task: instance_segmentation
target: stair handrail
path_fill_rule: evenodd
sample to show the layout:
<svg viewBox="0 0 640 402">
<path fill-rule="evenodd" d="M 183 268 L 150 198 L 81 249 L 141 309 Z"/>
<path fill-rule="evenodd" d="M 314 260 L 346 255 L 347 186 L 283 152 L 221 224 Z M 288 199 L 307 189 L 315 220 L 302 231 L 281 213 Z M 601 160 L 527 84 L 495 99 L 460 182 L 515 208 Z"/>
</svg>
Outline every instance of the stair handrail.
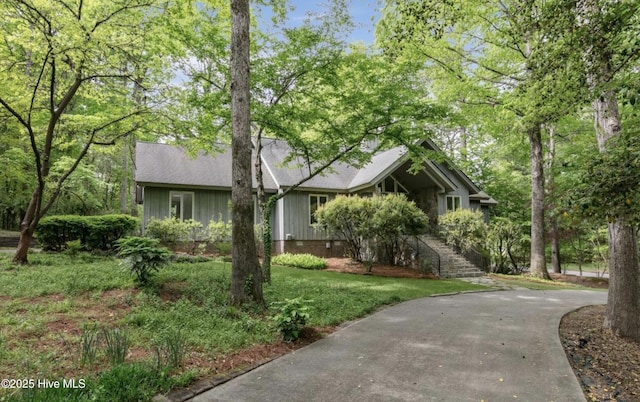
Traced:
<svg viewBox="0 0 640 402">
<path fill-rule="evenodd" d="M 468 250 L 463 252 L 456 247 L 449 246 L 455 253 L 462 256 L 479 269 L 487 273 L 489 272 L 490 266 L 490 260 L 485 254 L 478 250 L 474 248 Z M 442 231 L 440 225 L 434 225 L 429 229 L 428 234 L 434 236 L 442 241 L 446 244 L 446 242 L 442 234 Z"/>
<path fill-rule="evenodd" d="M 414 249 L 415 253 L 415 257 L 420 266 L 421 257 L 420 253 L 421 249 L 426 252 L 428 258 L 430 258 L 432 264 L 436 269 L 439 277 L 441 274 L 441 261 L 440 254 L 435 250 L 431 247 L 423 240 L 417 235 L 412 236 L 406 236 L 409 238 L 415 243 L 415 246 L 405 238 L 405 242 Z"/>
</svg>

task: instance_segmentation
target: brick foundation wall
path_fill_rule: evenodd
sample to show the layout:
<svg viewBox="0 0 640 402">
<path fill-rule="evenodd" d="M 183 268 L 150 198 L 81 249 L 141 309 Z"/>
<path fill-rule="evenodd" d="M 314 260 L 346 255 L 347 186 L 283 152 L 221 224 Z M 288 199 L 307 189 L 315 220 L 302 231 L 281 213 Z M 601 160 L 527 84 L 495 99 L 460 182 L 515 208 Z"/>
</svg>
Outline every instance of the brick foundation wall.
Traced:
<svg viewBox="0 0 640 402">
<path fill-rule="evenodd" d="M 328 240 L 324 241 L 320 240 L 286 240 L 284 241 L 275 241 L 273 247 L 273 254 L 279 254 L 283 252 L 295 254 L 308 253 L 319 257 L 328 258 L 336 257 L 340 258 L 345 256 L 344 242 L 340 241 L 334 241 Z"/>
</svg>

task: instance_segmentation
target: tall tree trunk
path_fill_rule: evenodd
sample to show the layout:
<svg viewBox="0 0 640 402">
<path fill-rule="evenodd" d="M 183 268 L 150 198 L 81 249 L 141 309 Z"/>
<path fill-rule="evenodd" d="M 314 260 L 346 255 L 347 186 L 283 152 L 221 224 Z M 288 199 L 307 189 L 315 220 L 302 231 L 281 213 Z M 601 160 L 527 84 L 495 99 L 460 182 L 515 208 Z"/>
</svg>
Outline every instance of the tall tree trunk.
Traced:
<svg viewBox="0 0 640 402">
<path fill-rule="evenodd" d="M 553 200 L 552 203 L 547 203 L 552 206 L 550 224 L 551 257 L 552 269 L 554 273 L 561 273 L 561 263 L 560 246 L 558 220 L 556 215 L 557 211 L 556 202 L 556 193 L 554 178 L 554 170 L 556 146 L 555 126 L 551 125 L 548 128 L 548 133 L 549 137 L 547 149 L 548 153 L 547 163 L 545 167 L 545 171 L 547 175 L 546 188 L 548 192 L 547 196 L 547 200 Z"/>
<path fill-rule="evenodd" d="M 250 43 L 249 26 L 250 15 L 249 0 L 231 0 L 232 25 L 231 52 L 231 95 L 232 117 L 232 264 L 231 305 L 240 306 L 250 298 L 260 305 L 265 306 L 262 290 L 262 273 L 257 255 L 254 232 L 254 208 L 252 196 L 251 141 L 250 121 L 249 62 L 249 47 Z"/>
<path fill-rule="evenodd" d="M 640 343 L 640 266 L 638 260 L 637 236 L 634 227 L 628 223 L 624 217 L 614 217 L 614 221 L 608 224 L 609 252 L 609 286 L 607 310 L 604 327 L 609 328 L 616 334 L 631 338 Z M 609 140 L 620 135 L 622 131 L 617 101 L 615 93 L 610 90 L 595 99 L 592 103 L 594 111 L 594 125 L 596 132 L 599 149 L 601 153 L 607 152 Z"/>
<path fill-rule="evenodd" d="M 540 125 L 536 125 L 528 129 L 529 140 L 531 148 L 531 181 L 532 189 L 531 212 L 531 247 L 530 274 L 533 276 L 546 279 L 550 279 L 546 266 L 544 230 L 545 226 L 544 217 L 544 180 L 541 129 Z"/>
</svg>

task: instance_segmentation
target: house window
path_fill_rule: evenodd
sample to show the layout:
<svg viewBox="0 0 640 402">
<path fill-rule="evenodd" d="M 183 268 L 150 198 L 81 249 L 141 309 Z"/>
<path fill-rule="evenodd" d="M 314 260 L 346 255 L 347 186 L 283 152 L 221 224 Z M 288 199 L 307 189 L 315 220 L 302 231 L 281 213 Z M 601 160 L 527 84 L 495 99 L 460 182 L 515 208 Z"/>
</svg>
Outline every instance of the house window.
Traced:
<svg viewBox="0 0 640 402">
<path fill-rule="evenodd" d="M 170 192 L 170 209 L 171 217 L 180 220 L 186 220 L 193 219 L 193 209 L 194 193 L 190 192 Z"/>
<path fill-rule="evenodd" d="M 447 212 L 453 211 L 457 210 L 461 208 L 461 197 L 459 196 L 448 196 L 446 197 L 447 207 Z"/>
<path fill-rule="evenodd" d="M 322 195 L 310 194 L 309 197 L 309 221 L 310 225 L 314 225 L 317 221 L 314 215 L 318 208 L 324 205 L 328 202 L 328 195 Z"/>
<path fill-rule="evenodd" d="M 401 193 L 406 194 L 408 193 L 407 189 L 394 178 L 391 176 L 387 176 L 383 181 L 378 184 L 379 189 L 381 194 L 392 194 Z"/>
</svg>

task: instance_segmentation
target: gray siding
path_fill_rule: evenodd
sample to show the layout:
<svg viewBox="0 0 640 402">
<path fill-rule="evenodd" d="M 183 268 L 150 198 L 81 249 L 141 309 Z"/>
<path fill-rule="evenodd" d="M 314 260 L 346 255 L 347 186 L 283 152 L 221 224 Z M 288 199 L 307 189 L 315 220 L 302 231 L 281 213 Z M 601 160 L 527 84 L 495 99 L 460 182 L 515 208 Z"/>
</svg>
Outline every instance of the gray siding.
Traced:
<svg viewBox="0 0 640 402">
<path fill-rule="evenodd" d="M 291 235 L 294 240 L 326 240 L 327 236 L 324 232 L 314 229 L 309 223 L 309 195 L 313 194 L 322 195 L 327 195 L 329 201 L 335 198 L 336 194 L 319 191 L 320 192 L 293 192 L 286 195 L 283 199 L 282 207 L 276 210 L 275 216 L 276 220 L 283 218 L 282 231 L 278 230 L 274 232 L 274 241 L 281 240 L 286 240 L 287 234 Z M 281 210 L 283 217 L 279 216 Z"/>
<path fill-rule="evenodd" d="M 144 192 L 144 224 L 145 228 L 150 218 L 163 219 L 170 216 L 170 191 L 190 192 L 194 193 L 194 218 L 206 226 L 208 225 L 210 220 L 220 220 L 227 221 L 231 219 L 229 207 L 231 198 L 231 194 L 227 191 L 207 190 L 197 190 L 175 189 L 155 187 L 145 187 Z"/>
<path fill-rule="evenodd" d="M 469 192 L 465 185 L 452 174 L 448 174 L 449 179 L 456 185 L 457 189 L 453 191 L 443 194 L 438 194 L 438 211 L 439 215 L 444 215 L 447 211 L 446 196 L 461 196 L 461 208 L 465 209 L 469 209 L 471 208 L 469 196 Z"/>
</svg>

